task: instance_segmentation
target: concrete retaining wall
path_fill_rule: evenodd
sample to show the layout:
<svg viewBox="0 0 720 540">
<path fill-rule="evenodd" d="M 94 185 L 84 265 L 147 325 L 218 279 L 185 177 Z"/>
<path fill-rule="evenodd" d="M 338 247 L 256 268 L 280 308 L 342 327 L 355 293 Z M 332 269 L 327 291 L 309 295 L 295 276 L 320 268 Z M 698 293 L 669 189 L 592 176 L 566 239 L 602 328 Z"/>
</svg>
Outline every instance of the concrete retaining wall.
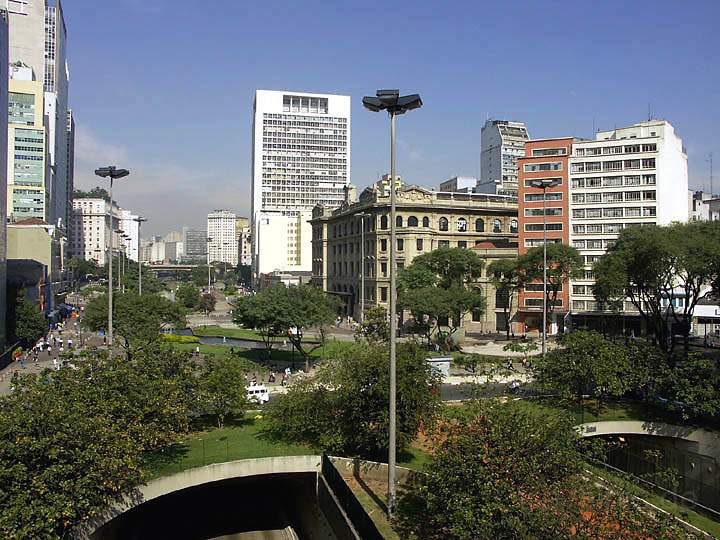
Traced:
<svg viewBox="0 0 720 540">
<path fill-rule="evenodd" d="M 577 428 L 582 437 L 590 437 L 610 435 L 636 435 L 666 437 L 680 439 L 692 444 L 689 446 L 694 452 L 715 458 L 720 460 L 720 433 L 710 431 L 692 426 L 685 426 L 673 425 L 660 422 L 625 420 L 620 421 L 605 421 L 580 424 Z"/>
</svg>

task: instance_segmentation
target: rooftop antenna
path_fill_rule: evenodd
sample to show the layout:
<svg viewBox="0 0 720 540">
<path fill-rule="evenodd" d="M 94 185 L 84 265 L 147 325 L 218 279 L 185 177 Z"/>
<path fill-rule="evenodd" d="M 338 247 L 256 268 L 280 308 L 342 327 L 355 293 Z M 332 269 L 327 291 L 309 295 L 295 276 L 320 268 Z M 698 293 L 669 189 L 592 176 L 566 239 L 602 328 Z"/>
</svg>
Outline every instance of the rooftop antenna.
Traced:
<svg viewBox="0 0 720 540">
<path fill-rule="evenodd" d="M 713 155 L 712 151 L 709 155 L 708 159 L 706 159 L 706 162 L 709 162 L 710 170 L 710 197 L 713 198 Z"/>
<path fill-rule="evenodd" d="M 650 103 L 648 103 L 648 121 L 651 121 L 652 119 L 653 114 L 652 111 L 652 104 Z"/>
</svg>

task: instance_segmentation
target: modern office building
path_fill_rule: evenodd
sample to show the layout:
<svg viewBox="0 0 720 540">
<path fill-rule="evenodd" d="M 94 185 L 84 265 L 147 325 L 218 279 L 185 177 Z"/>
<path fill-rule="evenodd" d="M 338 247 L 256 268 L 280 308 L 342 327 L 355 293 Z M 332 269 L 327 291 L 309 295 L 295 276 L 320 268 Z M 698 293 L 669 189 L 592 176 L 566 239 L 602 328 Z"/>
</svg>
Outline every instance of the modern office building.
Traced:
<svg viewBox="0 0 720 540">
<path fill-rule="evenodd" d="M 562 138 L 531 140 L 526 143 L 526 155 L 518 159 L 519 176 L 518 193 L 519 209 L 518 213 L 520 222 L 518 243 L 520 256 L 525 254 L 529 249 L 543 245 L 544 232 L 549 243 L 570 243 L 569 206 L 569 158 L 575 138 Z M 531 283 L 519 294 L 517 322 L 519 333 L 523 333 L 526 326 L 528 330 L 542 329 L 543 283 Z M 554 334 L 564 319 L 570 305 L 569 284 L 565 284 L 561 289 L 548 324 L 548 332 Z M 546 190 L 544 202 L 542 188 L 533 187 L 532 182 L 541 180 L 554 180 L 558 184 Z"/>
<path fill-rule="evenodd" d="M 7 267 L 7 193 L 9 180 L 8 155 L 8 138 L 9 134 L 8 121 L 8 116 L 0 113 L 0 349 L 4 351 L 6 343 Z M 9 45 L 8 12 L 0 7 L 0 73 L 8 74 Z M 8 85 L 2 84 L 0 88 L 0 110 L 7 110 L 8 102 Z"/>
<path fill-rule="evenodd" d="M 10 38 L 9 56 L 11 64 L 30 67 L 33 81 L 41 82 L 44 92 L 42 108 L 36 100 L 36 114 L 46 118 L 47 162 L 45 183 L 49 197 L 45 220 L 63 230 L 67 229 L 70 218 L 70 208 L 67 201 L 68 187 L 68 133 L 67 124 L 69 72 L 66 59 L 66 26 L 60 1 L 40 0 L 8 0 L 7 4 L 9 16 Z"/>
<path fill-rule="evenodd" d="M 191 229 L 184 227 L 183 230 L 183 240 L 182 240 L 184 251 L 183 260 L 189 262 L 193 261 L 198 262 L 205 262 L 207 259 L 207 251 L 208 244 L 207 240 L 208 236 L 206 230 L 201 230 Z"/>
<path fill-rule="evenodd" d="M 343 300 L 343 313 L 359 320 L 361 300 L 364 291 L 365 309 L 378 305 L 386 307 L 389 300 L 389 250 L 390 232 L 389 223 L 390 193 L 376 184 L 362 192 L 358 202 L 347 202 L 333 209 L 320 204 L 313 209 L 312 227 L 313 242 L 312 265 L 313 282 L 324 290 Z M 408 266 L 416 256 L 444 247 L 473 249 L 488 262 L 498 258 L 517 256 L 517 238 L 518 230 L 517 207 L 514 197 L 471 193 L 437 192 L 411 185 L 400 189 L 397 194 L 397 259 L 399 267 Z M 486 274 L 478 281 L 487 299 L 487 312 L 468 315 L 462 326 L 471 331 L 493 331 L 506 329 L 501 300 Z M 365 291 L 361 286 L 363 274 L 365 279 Z"/>
<path fill-rule="evenodd" d="M 238 245 L 236 235 L 236 215 L 228 210 L 216 210 L 208 214 L 207 219 L 208 248 L 210 262 L 224 262 L 236 266 L 238 261 Z"/>
<path fill-rule="evenodd" d="M 478 182 L 475 177 L 469 177 L 457 176 L 445 181 L 440 184 L 440 191 L 445 192 L 473 192 Z"/>
<path fill-rule="evenodd" d="M 50 170 L 46 146 L 47 136 L 47 129 L 45 125 L 44 106 L 45 93 L 41 82 L 34 80 L 33 69 L 24 65 L 12 65 L 9 75 L 8 122 L 7 136 L 13 144 L 7 146 L 8 150 L 7 214 L 11 222 L 34 218 L 51 223 L 51 188 L 49 180 Z"/>
<path fill-rule="evenodd" d="M 593 265 L 612 244 L 624 228 L 649 225 L 667 225 L 673 222 L 687 222 L 692 214 L 693 199 L 688 196 L 687 157 L 681 140 L 670 123 L 663 120 L 650 120 L 627 127 L 597 132 L 593 140 L 569 138 L 529 141 L 526 146 L 527 155 L 520 159 L 520 252 L 542 243 L 542 191 L 529 185 L 536 178 L 559 178 L 561 184 L 547 191 L 547 233 L 549 242 L 564 242 L 578 249 L 585 263 L 583 276 L 564 287 L 549 328 L 551 334 L 570 324 L 599 326 L 606 308 L 595 300 L 592 289 L 594 284 Z M 541 284 L 533 284 L 521 296 L 521 322 L 528 324 L 530 330 L 540 330 L 542 313 Z M 628 323 L 638 326 L 630 320 L 637 314 L 635 307 L 627 300 L 622 307 Z M 702 205 L 708 205 L 708 216 L 712 219 L 712 200 L 702 200 Z"/>
<path fill-rule="evenodd" d="M 119 209 L 119 229 L 123 231 L 123 236 L 126 238 L 122 238 L 121 244 L 125 249 L 125 253 L 128 259 L 138 262 L 139 260 L 139 223 L 135 220 L 139 217 L 128 210 Z"/>
<path fill-rule="evenodd" d="M 71 220 L 73 212 L 74 174 L 75 150 L 75 121 L 72 109 L 68 109 L 67 114 L 66 137 L 66 193 L 65 200 L 67 208 L 67 219 Z M 70 220 L 68 223 L 68 234 L 72 229 Z"/>
<path fill-rule="evenodd" d="M 498 120 L 488 119 L 481 130 L 481 177 L 476 188 L 476 192 L 518 196 L 518 158 L 525 156 L 525 144 L 529 139 L 528 131 L 524 123 L 505 120 Z"/>
<path fill-rule="evenodd" d="M 251 209 L 254 270 L 257 279 L 259 270 L 257 259 L 261 251 L 266 249 L 257 230 L 261 214 L 265 216 L 279 212 L 289 218 L 297 218 L 301 213 L 308 212 L 319 202 L 333 208 L 344 201 L 344 190 L 350 180 L 351 105 L 349 96 L 283 91 L 257 90 L 255 95 L 253 129 L 252 195 Z M 311 250 L 310 241 L 296 236 L 284 239 L 281 243 L 296 252 L 287 254 L 288 261 L 296 261 L 298 251 Z M 286 233 L 277 229 L 277 234 L 300 233 L 304 227 L 288 226 Z M 273 238 L 273 249 L 277 249 L 277 238 Z"/>
<path fill-rule="evenodd" d="M 72 242 L 70 246 L 70 254 L 86 260 L 94 260 L 101 266 L 106 264 L 108 253 L 112 243 L 113 251 L 117 252 L 120 245 L 120 236 L 113 231 L 118 230 L 120 221 L 120 210 L 117 206 L 102 198 L 76 198 L 73 202 Z"/>
<path fill-rule="evenodd" d="M 271 273 L 301 273 L 308 272 L 312 267 L 312 228 L 309 222 L 312 217 L 312 211 L 303 212 L 295 216 L 287 215 L 279 211 L 272 212 L 268 211 L 258 213 L 255 225 L 255 232 L 256 242 L 264 246 L 255 257 L 255 270 L 258 276 Z"/>
<path fill-rule="evenodd" d="M 584 279 L 573 282 L 571 295 L 573 318 L 594 317 L 604 308 L 598 305 L 592 294 L 593 277 L 592 266 L 613 242 L 623 228 L 647 225 L 667 225 L 673 222 L 687 222 L 690 216 L 687 202 L 688 184 L 687 157 L 682 141 L 668 121 L 652 120 L 622 128 L 597 132 L 595 140 L 575 142 L 570 160 L 570 225 L 570 243 L 581 252 L 586 264 Z M 626 301 L 625 311 L 636 311 L 633 305 Z"/>
</svg>

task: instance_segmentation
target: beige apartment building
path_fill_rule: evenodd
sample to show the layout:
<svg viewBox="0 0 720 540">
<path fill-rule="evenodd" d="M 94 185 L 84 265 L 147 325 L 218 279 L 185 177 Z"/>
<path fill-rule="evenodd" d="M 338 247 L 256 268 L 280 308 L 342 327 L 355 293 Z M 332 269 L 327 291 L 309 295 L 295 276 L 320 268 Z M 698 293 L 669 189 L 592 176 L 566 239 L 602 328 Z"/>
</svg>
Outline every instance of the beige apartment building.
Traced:
<svg viewBox="0 0 720 540">
<path fill-rule="evenodd" d="M 363 293 L 365 309 L 377 305 L 386 306 L 389 300 L 389 252 L 390 230 L 389 224 L 390 196 L 388 187 L 379 183 L 363 191 L 357 202 L 345 201 L 340 207 L 332 209 L 320 204 L 314 208 L 312 218 L 312 267 L 313 283 L 343 299 L 342 313 L 359 320 Z M 410 264 L 415 257 L 441 247 L 474 249 L 488 264 L 494 259 L 517 256 L 518 217 L 516 199 L 510 196 L 470 193 L 436 192 L 416 186 L 406 186 L 397 190 L 397 261 L 400 268 Z M 463 325 L 468 332 L 492 332 L 505 329 L 502 304 L 484 272 L 479 284 L 487 297 L 487 313 L 468 316 Z M 361 285 L 363 275 L 365 279 L 364 292 Z"/>
</svg>

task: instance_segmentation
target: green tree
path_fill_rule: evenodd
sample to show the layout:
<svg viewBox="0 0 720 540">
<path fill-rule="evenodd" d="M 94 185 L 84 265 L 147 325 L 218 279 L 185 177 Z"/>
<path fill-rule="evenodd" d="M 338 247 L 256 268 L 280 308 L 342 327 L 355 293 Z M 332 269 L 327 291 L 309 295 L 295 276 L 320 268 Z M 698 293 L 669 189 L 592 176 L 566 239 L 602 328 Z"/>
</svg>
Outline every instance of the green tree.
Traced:
<svg viewBox="0 0 720 540">
<path fill-rule="evenodd" d="M 204 311 L 209 314 L 211 312 L 215 310 L 216 300 L 213 294 L 205 293 L 201 295 L 200 304 L 200 308 Z"/>
<path fill-rule="evenodd" d="M 688 349 L 688 338 L 695 307 L 700 299 L 710 292 L 709 284 L 717 282 L 720 271 L 720 222 L 705 222 L 677 223 L 667 226 L 647 226 L 622 229 L 618 239 L 594 266 L 596 282 L 593 291 L 598 301 L 620 303 L 628 298 L 654 333 L 661 348 L 667 351 L 672 351 L 674 343 L 672 327 L 673 323 L 684 338 L 686 353 Z"/>
<path fill-rule="evenodd" d="M 492 283 L 498 294 L 499 300 L 502 300 L 502 305 L 504 317 L 506 324 L 506 337 L 510 339 L 513 302 L 515 296 L 525 285 L 525 279 L 526 275 L 521 266 L 518 258 L 512 259 L 498 259 L 492 262 L 488 265 L 487 274 L 492 277 Z"/>
<path fill-rule="evenodd" d="M 290 386 L 287 393 L 273 400 L 266 410 L 264 423 L 267 433 L 277 439 L 311 444 L 329 452 L 372 459 L 384 459 L 388 448 L 388 421 L 389 377 L 386 347 L 362 342 L 338 350 L 329 358 L 316 377 Z M 415 344 L 403 343 L 398 345 L 397 364 L 397 432 L 398 450 L 402 451 L 414 440 L 420 427 L 431 423 L 439 405 L 439 395 L 432 390 L 439 382 L 437 374 L 429 367 L 424 350 Z"/>
<path fill-rule="evenodd" d="M 148 294 L 155 294 L 164 290 L 164 285 L 148 268 L 144 268 L 142 274 L 142 289 L 143 295 Z M 128 260 L 128 266 L 124 274 L 122 279 L 127 291 L 139 292 L 139 269 L 138 264 Z"/>
<path fill-rule="evenodd" d="M 167 327 L 175 328 L 184 327 L 185 321 L 183 308 L 160 295 L 150 294 L 140 296 L 132 291 L 113 295 L 113 326 L 116 333 L 121 339 L 116 340 L 125 348 L 127 357 L 148 347 L 159 340 L 161 331 Z M 107 295 L 101 295 L 90 300 L 86 306 L 82 322 L 85 327 L 93 331 L 107 330 Z"/>
<path fill-rule="evenodd" d="M 582 278 L 584 270 L 584 260 L 577 249 L 562 243 L 547 243 L 547 292 L 546 296 L 547 312 L 547 318 L 549 322 L 556 306 L 559 293 L 563 287 L 568 287 L 571 279 Z M 542 283 L 543 277 L 544 258 L 543 245 L 529 249 L 519 260 L 520 271 L 524 273 L 524 286 L 533 282 L 538 282 Z"/>
<path fill-rule="evenodd" d="M 96 186 L 89 191 L 85 191 L 77 189 L 74 190 L 73 195 L 73 199 L 96 198 L 101 198 L 108 202 L 110 201 L 110 197 L 107 190 L 98 186 Z"/>
<path fill-rule="evenodd" d="M 304 330 L 309 327 L 327 325 L 334 320 L 337 309 L 337 300 L 312 285 L 305 285 L 285 287 L 282 283 L 261 290 L 257 294 L 238 298 L 234 320 L 236 324 L 249 328 L 254 328 L 260 332 L 269 355 L 271 350 L 273 337 L 278 336 L 287 337 L 295 348 L 306 358 L 306 370 L 309 366 L 309 356 L 302 343 Z"/>
<path fill-rule="evenodd" d="M 720 412 L 720 373 L 714 360 L 696 353 L 690 355 L 676 366 L 664 372 L 665 377 L 663 387 L 660 391 L 661 397 L 668 398 L 668 408 L 680 413 L 686 418 L 709 417 L 717 417 Z"/>
<path fill-rule="evenodd" d="M 440 248 L 415 258 L 411 265 L 399 272 L 399 306 L 403 309 L 407 309 L 412 313 L 418 327 L 430 342 L 438 329 L 440 322 L 446 319 L 450 328 L 450 337 L 461 326 L 464 316 L 470 312 L 482 312 L 485 308 L 485 300 L 480 289 L 475 283 L 482 274 L 484 262 L 478 255 L 469 250 L 457 248 Z M 439 340 L 443 346 L 449 345 L 449 335 Z"/>
<path fill-rule="evenodd" d="M 435 438 L 436 446 L 429 463 L 425 468 L 426 474 L 400 501 L 399 531 L 402 538 L 414 537 L 432 540 L 446 539 L 473 540 L 481 538 L 529 538 L 541 540 L 568 539 L 609 539 L 618 540 L 654 538 L 674 539 L 685 538 L 683 531 L 636 507 L 628 497 L 614 488 L 610 491 L 581 475 L 584 465 L 572 419 L 569 415 L 545 411 L 521 402 L 502 403 L 482 399 L 466 408 L 466 412 L 442 424 Z"/>
<path fill-rule="evenodd" d="M 181 305 L 187 309 L 194 310 L 200 306 L 201 294 L 199 288 L 190 283 L 181 283 L 176 292 L 176 299 Z"/>
<path fill-rule="evenodd" d="M 24 290 L 21 290 L 18 295 L 15 311 L 15 338 L 20 341 L 22 346 L 27 347 L 33 346 L 48 330 L 48 324 L 46 319 L 40 310 L 36 305 L 26 298 Z"/>
<path fill-rule="evenodd" d="M 224 357 L 211 357 L 207 359 L 199 381 L 199 393 L 203 411 L 216 417 L 218 428 L 223 427 L 226 418 L 232 415 L 241 416 L 247 408 L 246 382 L 245 377 L 248 371 L 248 366 L 235 358 L 228 356 Z"/>
<path fill-rule="evenodd" d="M 606 339 L 599 333 L 592 331 L 576 331 L 564 336 L 560 347 L 543 356 L 535 357 L 534 366 L 537 380 L 542 386 L 558 391 L 565 397 L 582 401 L 582 395 L 589 394 L 599 397 L 607 395 L 620 397 L 630 389 L 631 379 L 628 375 L 632 371 L 626 348 Z"/>
<path fill-rule="evenodd" d="M 362 325 L 358 329 L 357 335 L 371 342 L 378 343 L 384 343 L 388 342 L 390 334 L 390 327 L 386 309 L 381 306 L 373 306 L 365 311 Z"/>
<path fill-rule="evenodd" d="M 189 280 L 197 286 L 200 287 L 207 287 L 208 283 L 208 268 L 207 264 L 202 266 L 199 266 L 192 269 L 189 275 Z M 212 281 L 216 278 L 215 268 L 211 266 L 210 271 L 210 275 Z"/>
</svg>

